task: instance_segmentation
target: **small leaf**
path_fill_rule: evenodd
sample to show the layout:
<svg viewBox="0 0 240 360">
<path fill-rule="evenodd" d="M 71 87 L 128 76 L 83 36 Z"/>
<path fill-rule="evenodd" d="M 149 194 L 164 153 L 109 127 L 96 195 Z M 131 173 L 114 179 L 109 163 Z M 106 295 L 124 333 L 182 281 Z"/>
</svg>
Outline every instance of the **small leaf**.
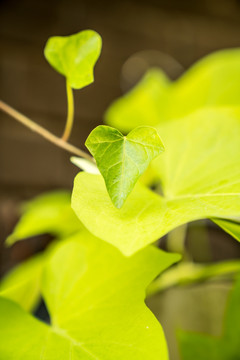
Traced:
<svg viewBox="0 0 240 360">
<path fill-rule="evenodd" d="M 82 233 L 68 240 L 60 242 L 45 265 L 42 284 L 42 293 L 51 318 L 51 325 L 44 324 L 22 310 L 19 306 L 8 300 L 0 297 L 0 317 L 1 321 L 0 332 L 0 359 L 29 360 L 38 359 L 111 360 L 140 360 L 144 359 L 153 360 L 167 360 L 168 356 L 165 338 L 160 324 L 144 303 L 145 290 L 149 283 L 161 272 L 179 259 L 179 255 L 166 253 L 154 247 L 149 247 L 129 258 L 124 257 L 119 251 L 88 233 Z"/>
<path fill-rule="evenodd" d="M 52 67 L 61 74 L 65 76 L 70 86 L 75 89 L 80 89 L 88 85 L 94 81 L 93 68 L 100 54 L 102 44 L 100 35 L 94 31 L 90 30 L 85 30 L 73 35 L 61 37 L 59 36 L 49 38 L 44 50 L 45 57 Z"/>
<path fill-rule="evenodd" d="M 117 208 L 121 208 L 139 178 L 147 168 L 151 160 L 160 154 L 164 149 L 162 142 L 156 130 L 150 127 L 144 126 L 136 128 L 129 133 L 125 138 L 118 130 L 107 126 L 97 126 L 90 134 L 86 141 L 86 146 L 94 157 L 101 174 L 103 175 L 108 192 L 113 203 Z"/>
<path fill-rule="evenodd" d="M 82 225 L 75 215 L 71 207 L 71 200 L 70 193 L 66 191 L 56 191 L 41 195 L 26 203 L 23 207 L 22 215 L 13 232 L 6 240 L 7 245 L 11 245 L 20 240 L 38 235 L 47 233 L 59 238 L 63 238 L 76 232 L 82 230 Z"/>
</svg>

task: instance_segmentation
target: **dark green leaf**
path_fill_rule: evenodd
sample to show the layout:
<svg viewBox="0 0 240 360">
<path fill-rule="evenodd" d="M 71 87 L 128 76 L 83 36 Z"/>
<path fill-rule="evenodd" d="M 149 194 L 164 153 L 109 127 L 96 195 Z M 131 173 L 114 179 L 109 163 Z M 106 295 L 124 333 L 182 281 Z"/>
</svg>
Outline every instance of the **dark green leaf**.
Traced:
<svg viewBox="0 0 240 360">
<path fill-rule="evenodd" d="M 107 126 L 97 126 L 90 134 L 86 141 L 86 146 L 94 157 L 101 174 L 103 175 L 108 192 L 113 203 L 117 208 L 121 208 L 123 204 L 139 178 L 147 168 L 151 160 L 160 154 L 164 149 L 162 142 L 156 130 L 153 128 L 145 126 L 136 128 L 130 132 L 127 136 L 123 136 L 118 130 Z"/>
</svg>

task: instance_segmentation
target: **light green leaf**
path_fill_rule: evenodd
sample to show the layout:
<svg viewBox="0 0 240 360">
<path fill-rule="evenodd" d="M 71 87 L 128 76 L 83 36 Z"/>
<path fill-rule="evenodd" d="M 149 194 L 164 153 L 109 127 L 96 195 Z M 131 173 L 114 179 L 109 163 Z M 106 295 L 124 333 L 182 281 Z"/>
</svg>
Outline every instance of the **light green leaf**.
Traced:
<svg viewBox="0 0 240 360">
<path fill-rule="evenodd" d="M 111 204 L 100 176 L 83 173 L 78 175 L 75 180 L 72 201 L 72 207 L 83 224 L 96 236 L 115 245 L 125 254 L 129 255 L 161 237 L 174 228 L 184 223 L 203 218 L 228 218 L 239 217 L 240 213 L 240 148 L 239 144 L 240 134 L 240 109 L 219 110 L 215 109 L 206 109 L 195 113 L 191 116 L 164 124 L 159 131 L 162 135 L 166 147 L 166 151 L 163 156 L 156 159 L 152 163 L 162 183 L 164 196 L 157 195 L 139 184 L 135 188 L 122 209 L 118 210 Z"/>
<path fill-rule="evenodd" d="M 19 304 L 23 309 L 27 311 L 31 311 L 35 309 L 39 302 L 40 298 L 40 284 L 45 258 L 43 254 L 37 255 L 26 261 L 18 265 L 12 270 L 1 280 L 0 287 L 0 296 L 10 299 Z"/>
<path fill-rule="evenodd" d="M 160 69 L 154 68 L 148 71 L 137 85 L 128 93 L 114 102 L 109 108 L 105 114 L 105 119 L 106 123 L 110 124 L 114 127 L 118 128 L 127 133 L 137 126 L 146 125 L 154 126 L 159 123 L 162 115 L 162 111 L 165 105 L 167 90 L 170 84 L 169 80 L 163 72 Z"/>
<path fill-rule="evenodd" d="M 25 204 L 23 208 L 23 213 L 12 234 L 7 239 L 7 244 L 11 245 L 17 241 L 34 236 L 47 233 L 51 234 L 58 238 L 63 238 L 82 229 L 82 225 L 75 215 L 71 208 L 70 192 L 65 191 L 56 191 L 41 195 Z"/>
<path fill-rule="evenodd" d="M 219 51 L 209 55 L 202 59 L 194 65 L 180 78 L 173 84 L 169 92 L 168 101 L 166 104 L 166 119 L 172 119 L 184 116 L 202 107 L 217 106 L 229 106 L 240 105 L 240 48 Z"/>
<path fill-rule="evenodd" d="M 90 360 L 94 359 L 105 360 L 139 360 L 146 359 L 153 360 L 168 360 L 166 343 L 161 326 L 144 303 L 145 289 L 150 282 L 163 270 L 179 259 L 178 255 L 164 253 L 156 248 L 150 247 L 129 258 L 124 257 L 119 251 L 87 233 L 82 233 L 60 243 L 45 266 L 42 287 L 43 295 L 51 317 L 51 325 L 45 325 L 27 314 L 11 301 L 0 297 L 0 316 L 1 320 L 0 335 L 0 358 L 8 360 L 54 359 Z"/>
<path fill-rule="evenodd" d="M 109 108 L 106 113 L 105 119 L 106 123 L 123 131 L 129 131 L 135 127 L 141 125 L 156 125 L 166 120 L 180 118 L 187 115 L 196 110 L 203 107 L 216 106 L 227 106 L 240 105 L 240 49 L 227 49 L 209 55 L 199 61 L 195 64 L 182 76 L 176 81 L 170 84 L 160 79 L 165 77 L 160 71 L 153 70 L 146 74 L 139 84 L 127 94 L 114 102 Z"/>
<path fill-rule="evenodd" d="M 93 68 L 100 54 L 102 43 L 100 35 L 94 31 L 90 30 L 86 30 L 70 36 L 58 36 L 49 38 L 44 50 L 45 57 L 52 67 L 61 74 L 65 76 L 70 86 L 75 89 L 80 89 L 88 85 L 94 81 Z"/>
<path fill-rule="evenodd" d="M 147 168 L 151 160 L 160 154 L 164 149 L 162 142 L 156 130 L 153 128 L 145 126 L 136 128 L 130 132 L 127 136 L 123 136 L 118 130 L 107 126 L 97 126 L 90 134 L 86 141 L 85 145 L 94 157 L 101 174 L 103 175 L 108 192 L 113 203 L 117 208 L 121 208 L 139 178 Z"/>
<path fill-rule="evenodd" d="M 182 331 L 178 333 L 180 347 L 181 357 L 182 360 L 193 360 L 191 359 L 202 360 L 208 359 L 215 360 L 221 360 L 238 359 L 240 356 L 239 342 L 240 332 L 240 313 L 239 309 L 240 297 L 240 276 L 234 287 L 229 299 L 225 321 L 221 337 L 215 337 L 205 334 L 190 333 Z"/>
</svg>

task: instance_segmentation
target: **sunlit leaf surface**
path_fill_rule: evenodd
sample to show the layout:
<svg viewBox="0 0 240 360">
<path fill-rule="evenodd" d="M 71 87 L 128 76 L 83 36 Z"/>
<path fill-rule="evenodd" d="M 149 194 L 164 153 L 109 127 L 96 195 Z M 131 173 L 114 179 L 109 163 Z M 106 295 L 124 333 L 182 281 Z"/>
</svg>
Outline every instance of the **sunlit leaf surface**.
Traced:
<svg viewBox="0 0 240 360">
<path fill-rule="evenodd" d="M 179 260 L 179 256 L 165 253 L 153 247 L 149 247 L 130 258 L 124 257 L 118 250 L 87 233 L 82 232 L 70 239 L 59 244 L 46 264 L 44 269 L 42 285 L 42 291 L 51 319 L 51 325 L 44 324 L 24 312 L 20 307 L 9 300 L 0 297 L 0 317 L 1 321 L 0 334 L 0 358 L 7 360 L 59 359 L 80 360 L 91 359 L 108 360 L 137 359 L 164 360 L 168 359 L 166 343 L 163 332 L 160 325 L 144 303 L 145 289 L 150 282 L 162 271 L 173 263 Z"/>
</svg>

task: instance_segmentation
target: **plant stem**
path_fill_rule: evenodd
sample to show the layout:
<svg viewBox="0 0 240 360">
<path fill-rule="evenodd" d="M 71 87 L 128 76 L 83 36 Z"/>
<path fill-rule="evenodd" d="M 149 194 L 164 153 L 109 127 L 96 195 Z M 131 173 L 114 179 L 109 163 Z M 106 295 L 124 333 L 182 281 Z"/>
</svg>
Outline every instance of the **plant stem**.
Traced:
<svg viewBox="0 0 240 360">
<path fill-rule="evenodd" d="M 231 260 L 229 261 L 224 261 L 219 263 L 207 265 L 193 263 L 191 262 L 184 262 L 177 265 L 173 267 L 165 272 L 154 281 L 148 288 L 147 292 L 147 296 L 149 297 L 156 294 L 161 292 L 173 286 L 187 285 L 196 283 L 204 281 L 214 277 L 227 276 L 240 272 L 240 260 Z"/>
<path fill-rule="evenodd" d="M 66 81 L 66 88 L 67 98 L 68 110 L 66 123 L 65 128 L 63 133 L 62 138 L 63 141 L 67 141 L 69 139 L 72 129 L 74 117 L 74 98 L 72 89 L 67 80 Z"/>
<path fill-rule="evenodd" d="M 68 143 L 62 139 L 56 136 L 24 115 L 14 109 L 2 101 L 0 101 L 0 110 L 1 110 L 9 115 L 33 131 L 37 133 L 46 139 L 50 142 L 63 149 L 71 153 L 84 158 L 92 162 L 94 162 L 93 158 L 85 152 L 74 146 Z"/>
</svg>

